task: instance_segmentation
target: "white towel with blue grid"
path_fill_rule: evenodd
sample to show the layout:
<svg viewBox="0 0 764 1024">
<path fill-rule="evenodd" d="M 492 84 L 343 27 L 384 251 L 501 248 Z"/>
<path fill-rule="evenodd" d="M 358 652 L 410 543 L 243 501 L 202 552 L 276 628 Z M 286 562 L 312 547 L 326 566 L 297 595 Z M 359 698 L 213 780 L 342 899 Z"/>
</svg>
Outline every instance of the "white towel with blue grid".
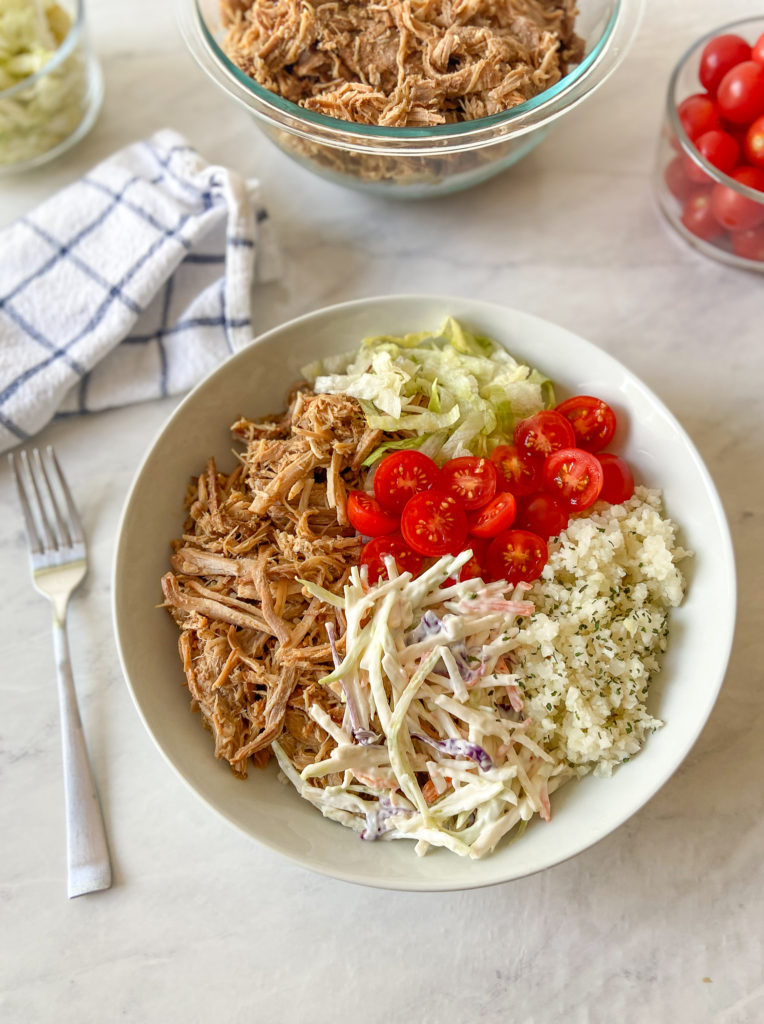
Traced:
<svg viewBox="0 0 764 1024">
<path fill-rule="evenodd" d="M 251 294 L 253 282 L 275 279 L 279 264 L 257 184 L 221 166 L 210 165 L 179 135 L 166 129 L 117 153 L 27 215 L 0 232 L 0 451 L 31 437 L 59 413 L 85 413 L 186 391 L 226 357 L 251 341 Z"/>
</svg>

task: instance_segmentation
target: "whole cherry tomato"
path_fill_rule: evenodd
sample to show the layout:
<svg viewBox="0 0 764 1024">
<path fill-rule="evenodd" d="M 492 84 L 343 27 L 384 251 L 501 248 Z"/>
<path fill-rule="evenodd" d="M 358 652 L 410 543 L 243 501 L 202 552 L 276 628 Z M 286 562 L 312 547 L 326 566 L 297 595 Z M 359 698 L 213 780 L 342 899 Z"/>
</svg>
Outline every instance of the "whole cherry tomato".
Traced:
<svg viewBox="0 0 764 1024">
<path fill-rule="evenodd" d="M 683 203 L 687 201 L 697 190 L 697 184 L 686 175 L 684 166 L 685 156 L 676 156 L 669 163 L 664 172 L 664 181 L 672 195 Z"/>
<path fill-rule="evenodd" d="M 726 174 L 730 173 L 737 164 L 740 151 L 739 143 L 727 132 L 717 129 L 702 134 L 694 142 L 695 148 L 709 163 Z M 703 168 L 693 160 L 689 154 L 684 155 L 684 170 L 687 177 L 692 181 L 698 183 L 709 183 L 713 180 Z"/>
<path fill-rule="evenodd" d="M 754 61 L 764 66 L 764 34 L 762 34 L 753 46 L 751 56 Z"/>
<path fill-rule="evenodd" d="M 688 199 L 683 208 L 680 220 L 688 231 L 705 241 L 711 242 L 720 237 L 724 230 L 715 216 L 711 206 L 711 189 L 700 189 Z"/>
<path fill-rule="evenodd" d="M 713 188 L 711 194 L 711 208 L 716 219 L 721 226 L 732 231 L 740 231 L 753 228 L 764 222 L 764 193 L 760 202 L 743 195 L 731 187 L 718 183 Z M 731 178 L 752 189 L 764 192 L 764 170 L 751 167 L 743 167 L 733 172 Z"/>
<path fill-rule="evenodd" d="M 738 64 L 726 73 L 720 82 L 717 92 L 717 101 L 719 112 L 727 119 L 735 124 L 748 124 L 764 112 L 764 66 L 754 61 L 749 60 Z"/>
<path fill-rule="evenodd" d="M 753 121 L 747 130 L 745 138 L 745 152 L 748 159 L 752 165 L 758 168 L 764 169 L 764 115 Z"/>
<path fill-rule="evenodd" d="M 685 132 L 691 140 L 706 132 L 720 127 L 720 118 L 716 105 L 711 97 L 707 94 L 695 94 L 688 97 L 680 103 L 677 109 L 677 114 Z"/>
<path fill-rule="evenodd" d="M 733 251 L 742 258 L 764 263 L 764 224 L 757 227 L 732 233 L 730 235 Z"/>
<path fill-rule="evenodd" d="M 699 78 L 702 85 L 710 94 L 714 95 L 724 75 L 735 66 L 740 63 L 751 59 L 751 47 L 741 36 L 733 34 L 722 34 L 710 40 L 706 45 L 701 56 L 699 68 Z"/>
</svg>

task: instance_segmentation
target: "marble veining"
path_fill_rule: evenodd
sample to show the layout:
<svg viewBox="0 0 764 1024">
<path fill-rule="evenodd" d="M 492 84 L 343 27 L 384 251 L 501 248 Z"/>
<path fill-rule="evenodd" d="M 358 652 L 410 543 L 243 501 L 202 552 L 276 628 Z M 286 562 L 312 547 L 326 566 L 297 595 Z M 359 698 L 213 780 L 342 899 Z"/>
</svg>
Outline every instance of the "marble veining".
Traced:
<svg viewBox="0 0 764 1024">
<path fill-rule="evenodd" d="M 475 295 L 552 318 L 618 356 L 667 402 L 695 441 L 720 490 L 731 525 L 739 568 L 739 625 L 726 681 L 710 722 L 680 770 L 645 808 L 614 834 L 573 860 L 523 881 L 472 893 L 413 895 L 366 890 L 312 875 L 247 840 L 207 810 L 169 770 L 139 721 L 119 672 L 110 620 L 110 571 L 119 512 L 141 455 L 176 403 L 168 400 L 50 425 L 40 440 L 54 442 L 82 510 L 90 543 L 91 572 L 70 607 L 71 652 L 86 736 L 110 840 L 116 882 L 111 890 L 69 902 L 65 890 L 65 838 L 57 707 L 48 604 L 32 590 L 8 468 L 0 464 L 0 552 L 2 664 L 0 671 L 0 1020 L 9 1024 L 258 1020 L 481 1022 L 488 1024 L 654 1024 L 752 1024 L 764 1020 L 762 904 L 764 671 L 762 560 L 764 517 L 762 410 L 764 279 L 703 260 L 670 234 L 656 211 L 649 184 L 665 86 L 674 61 L 692 40 L 718 23 L 760 12 L 753 0 L 685 0 L 649 4 L 637 42 L 620 71 L 519 166 L 479 188 L 447 199 L 399 205 L 350 193 L 311 177 L 274 149 L 192 64 L 175 29 L 172 4 L 92 0 L 88 14 L 107 80 L 105 110 L 90 137 L 54 164 L 0 185 L 0 225 L 23 213 L 119 146 L 167 125 L 186 134 L 205 155 L 259 177 L 284 252 L 285 276 L 257 293 L 257 331 L 321 305 L 369 294 L 414 291 Z"/>
</svg>

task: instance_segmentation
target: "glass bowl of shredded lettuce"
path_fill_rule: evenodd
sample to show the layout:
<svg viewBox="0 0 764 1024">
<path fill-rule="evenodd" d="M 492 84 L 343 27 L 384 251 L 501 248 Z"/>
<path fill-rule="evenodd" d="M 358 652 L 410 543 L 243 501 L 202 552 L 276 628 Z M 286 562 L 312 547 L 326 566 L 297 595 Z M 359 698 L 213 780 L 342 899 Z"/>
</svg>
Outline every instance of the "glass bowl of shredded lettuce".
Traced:
<svg viewBox="0 0 764 1024">
<path fill-rule="evenodd" d="M 100 68 L 88 41 L 82 0 L 54 2 L 50 0 L 0 0 L 0 172 L 16 172 L 51 159 L 80 139 L 93 124 L 100 108 L 103 92 Z"/>
</svg>

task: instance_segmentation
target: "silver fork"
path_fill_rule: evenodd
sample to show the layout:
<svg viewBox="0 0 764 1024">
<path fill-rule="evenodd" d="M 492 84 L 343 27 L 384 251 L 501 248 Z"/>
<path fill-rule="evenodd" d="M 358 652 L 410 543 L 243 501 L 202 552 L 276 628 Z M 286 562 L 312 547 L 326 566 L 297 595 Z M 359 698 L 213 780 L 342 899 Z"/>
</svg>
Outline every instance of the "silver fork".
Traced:
<svg viewBox="0 0 764 1024">
<path fill-rule="evenodd" d="M 103 820 L 89 764 L 71 668 L 66 627 L 66 613 L 70 596 L 86 575 L 87 555 L 83 529 L 71 494 L 53 450 L 49 445 L 43 455 L 35 448 L 30 455 L 23 449 L 17 460 L 12 453 L 9 459 L 15 477 L 26 530 L 34 587 L 52 602 L 54 625 L 53 631 L 60 711 L 67 832 L 67 881 L 69 898 L 109 888 L 111 884 L 111 868 Z"/>
</svg>

